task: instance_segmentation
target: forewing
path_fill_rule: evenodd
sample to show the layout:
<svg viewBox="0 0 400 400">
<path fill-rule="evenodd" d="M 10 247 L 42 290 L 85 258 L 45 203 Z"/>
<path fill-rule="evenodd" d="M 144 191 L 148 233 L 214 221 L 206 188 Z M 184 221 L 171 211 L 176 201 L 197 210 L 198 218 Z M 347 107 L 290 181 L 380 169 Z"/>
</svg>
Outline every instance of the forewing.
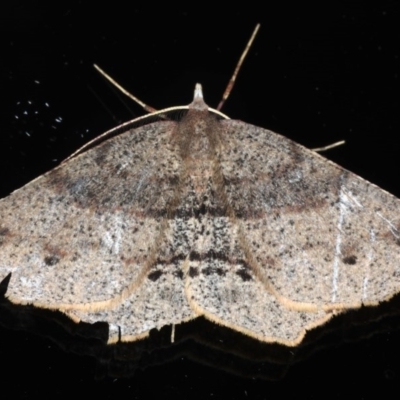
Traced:
<svg viewBox="0 0 400 400">
<path fill-rule="evenodd" d="M 176 124 L 172 122 L 156 122 L 127 132 L 109 140 L 56 168 L 16 191 L 0 202 L 0 233 L 1 241 L 0 280 L 12 273 L 6 295 L 13 301 L 19 303 L 32 303 L 39 306 L 55 308 L 93 310 L 115 305 L 141 283 L 155 259 L 158 248 L 165 238 L 163 230 L 169 227 L 165 222 L 165 214 L 168 206 L 176 194 L 176 185 L 179 180 L 180 158 L 171 142 Z"/>
<path fill-rule="evenodd" d="M 400 290 L 400 200 L 381 189 L 292 141 L 270 131 L 237 121 L 224 121 L 225 131 L 218 157 L 220 161 L 228 200 L 236 216 L 247 246 L 252 270 L 266 286 L 271 288 L 279 300 L 290 308 L 308 310 L 323 308 L 357 307 L 362 304 L 375 304 L 392 296 Z"/>
</svg>

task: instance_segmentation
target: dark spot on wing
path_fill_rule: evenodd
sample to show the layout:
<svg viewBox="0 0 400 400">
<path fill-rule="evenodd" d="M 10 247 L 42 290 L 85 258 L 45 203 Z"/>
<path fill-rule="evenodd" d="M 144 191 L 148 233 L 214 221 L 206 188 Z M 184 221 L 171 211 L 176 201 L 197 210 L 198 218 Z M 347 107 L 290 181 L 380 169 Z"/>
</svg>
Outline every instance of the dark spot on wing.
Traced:
<svg viewBox="0 0 400 400">
<path fill-rule="evenodd" d="M 157 270 L 152 272 L 148 275 L 148 279 L 149 279 L 154 282 L 158 280 L 161 276 L 164 273 L 161 271 Z"/>
<path fill-rule="evenodd" d="M 194 267 L 190 267 L 189 271 L 189 275 L 192 279 L 193 278 L 199 275 L 199 273 L 198 269 Z"/>
<path fill-rule="evenodd" d="M 356 264 L 357 260 L 357 257 L 355 255 L 351 255 L 351 256 L 344 257 L 342 261 L 343 261 L 343 263 L 350 265 L 352 265 Z"/>
<path fill-rule="evenodd" d="M 251 275 L 248 273 L 246 269 L 243 268 L 237 271 L 236 270 L 236 274 L 244 281 L 248 281 L 252 279 Z"/>
<path fill-rule="evenodd" d="M 10 234 L 10 230 L 7 228 L 5 227 L 0 229 L 0 245 L 2 245 L 6 240 L 6 236 L 9 236 Z"/>
<path fill-rule="evenodd" d="M 216 274 L 219 276 L 225 276 L 226 272 L 222 268 L 218 267 L 213 267 L 209 266 L 209 267 L 204 268 L 201 272 L 205 275 L 207 276 L 212 274 Z"/>
<path fill-rule="evenodd" d="M 174 272 L 174 276 L 175 276 L 180 279 L 183 279 L 184 275 L 183 276 L 183 271 L 180 269 Z"/>
<path fill-rule="evenodd" d="M 48 256 L 44 258 L 44 260 L 45 264 L 49 266 L 53 266 L 59 263 L 60 259 L 56 256 L 52 255 L 54 256 Z"/>
<path fill-rule="evenodd" d="M 8 235 L 10 231 L 9 228 L 3 227 L 5 228 L 1 228 L 0 231 L 0 236 L 4 236 Z"/>
<path fill-rule="evenodd" d="M 200 207 L 194 210 L 194 216 L 198 219 L 202 216 L 206 214 L 207 211 L 206 206 L 203 202 Z"/>
<path fill-rule="evenodd" d="M 193 250 L 190 254 L 189 259 L 192 261 L 199 261 L 203 259 L 203 258 L 198 252 L 194 251 Z"/>
</svg>

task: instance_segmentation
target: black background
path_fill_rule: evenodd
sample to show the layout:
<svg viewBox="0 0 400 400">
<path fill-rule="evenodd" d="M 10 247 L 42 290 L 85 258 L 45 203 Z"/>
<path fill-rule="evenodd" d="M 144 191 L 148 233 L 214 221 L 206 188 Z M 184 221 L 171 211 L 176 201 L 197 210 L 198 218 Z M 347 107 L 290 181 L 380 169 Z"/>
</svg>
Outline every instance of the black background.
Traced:
<svg viewBox="0 0 400 400">
<path fill-rule="evenodd" d="M 308 147 L 322 146 L 342 139 L 346 140 L 346 145 L 328 152 L 325 156 L 400 198 L 399 171 L 399 13 L 397 2 L 383 1 L 372 7 L 360 2 L 323 2 L 318 6 L 293 5 L 267 6 L 263 10 L 244 5 L 219 11 L 206 4 L 195 2 L 193 7 L 168 5 L 160 7 L 110 2 L 106 5 L 87 5 L 80 1 L 60 1 L 50 6 L 38 1 L 14 1 L 1 12 L 1 66 L 0 195 L 4 196 L 53 167 L 87 141 L 117 124 L 141 115 L 142 109 L 114 93 L 91 65 L 96 62 L 133 94 L 158 109 L 191 102 L 195 82 L 202 82 L 206 103 L 216 107 L 238 58 L 256 23 L 261 22 L 261 30 L 239 76 L 237 83 L 223 111 L 231 117 L 276 131 Z M 371 398 L 378 387 L 382 398 L 400 381 L 399 318 L 392 329 L 348 342 L 341 340 L 339 331 L 335 342 L 292 366 L 281 380 L 269 382 L 256 378 L 241 378 L 217 368 L 199 364 L 183 356 L 174 361 L 139 371 L 130 378 L 108 377 L 96 379 L 97 363 L 95 358 L 61 350 L 51 339 L 23 330 L 7 327 L 0 327 L 1 390 L 12 389 L 13 398 L 31 398 L 36 394 L 52 396 L 84 390 L 103 398 L 129 397 L 135 399 L 172 395 L 175 399 L 204 398 L 260 399 L 290 397 Z"/>
</svg>

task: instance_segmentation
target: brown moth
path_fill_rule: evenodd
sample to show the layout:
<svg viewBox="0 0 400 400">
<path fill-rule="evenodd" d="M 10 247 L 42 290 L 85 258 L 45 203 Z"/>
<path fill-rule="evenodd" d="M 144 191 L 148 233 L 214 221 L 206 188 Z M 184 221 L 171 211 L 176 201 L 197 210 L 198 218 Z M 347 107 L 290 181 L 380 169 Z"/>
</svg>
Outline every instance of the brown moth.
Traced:
<svg viewBox="0 0 400 400">
<path fill-rule="evenodd" d="M 162 120 L 131 129 L 73 157 L 0 201 L 0 281 L 12 273 L 6 295 L 12 302 L 60 310 L 75 320 L 88 322 L 105 321 L 109 323 L 109 341 L 132 340 L 145 337 L 151 329 L 180 323 L 201 316 L 263 341 L 295 345 L 301 341 L 308 329 L 320 325 L 342 310 L 376 304 L 390 298 L 400 290 L 400 200 L 383 190 L 298 144 L 274 132 L 242 122 L 228 119 L 205 104 L 200 85 L 196 85 L 194 101 L 189 105 L 187 114 L 179 121 Z"/>
</svg>

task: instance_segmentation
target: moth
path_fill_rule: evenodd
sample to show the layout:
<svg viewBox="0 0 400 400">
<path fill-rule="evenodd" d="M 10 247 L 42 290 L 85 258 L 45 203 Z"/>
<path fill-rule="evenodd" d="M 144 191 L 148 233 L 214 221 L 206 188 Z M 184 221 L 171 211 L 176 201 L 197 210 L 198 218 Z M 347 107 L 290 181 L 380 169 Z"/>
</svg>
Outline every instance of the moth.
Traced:
<svg viewBox="0 0 400 400">
<path fill-rule="evenodd" d="M 106 321 L 109 325 L 109 342 L 134 340 L 147 336 L 151 329 L 177 324 L 201 316 L 265 342 L 277 342 L 291 346 L 299 344 L 308 329 L 323 324 L 331 317 L 347 309 L 376 304 L 390 298 L 400 290 L 400 200 L 383 190 L 298 144 L 274 132 L 243 122 L 230 119 L 205 104 L 200 84 L 196 85 L 194 97 L 185 116 L 179 122 L 165 119 L 133 128 L 127 124 L 124 132 L 74 156 L 0 201 L 0 280 L 11 274 L 6 295 L 12 302 L 59 310 L 75 320 L 89 322 Z M 169 109 L 155 113 L 165 116 Z"/>
</svg>

